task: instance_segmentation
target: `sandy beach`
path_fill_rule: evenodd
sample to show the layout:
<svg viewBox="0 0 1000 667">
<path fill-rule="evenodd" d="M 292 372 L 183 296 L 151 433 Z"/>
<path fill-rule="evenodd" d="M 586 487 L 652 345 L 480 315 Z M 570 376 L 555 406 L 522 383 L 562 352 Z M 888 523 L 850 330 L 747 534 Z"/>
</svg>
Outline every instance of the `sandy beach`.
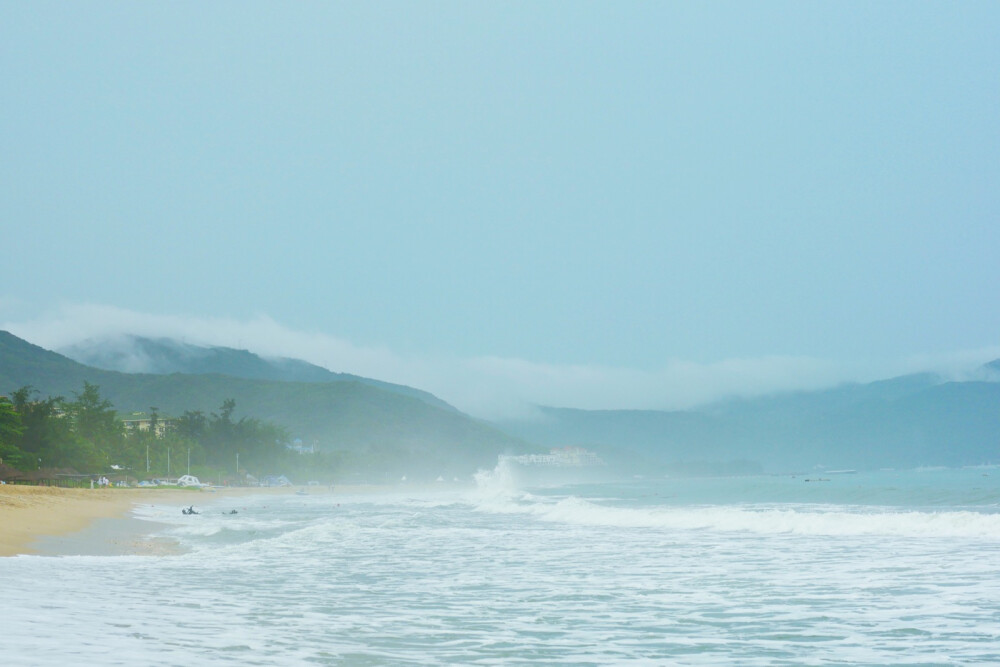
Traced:
<svg viewBox="0 0 1000 667">
<path fill-rule="evenodd" d="M 165 489 L 68 489 L 53 487 L 0 484 L 0 557 L 21 554 L 44 553 L 44 549 L 37 548 L 41 538 L 72 535 L 84 530 L 100 519 L 126 519 L 133 506 L 140 503 L 163 503 L 192 504 L 206 500 L 208 495 L 199 490 Z"/>
<path fill-rule="evenodd" d="M 287 494 L 296 492 L 296 487 L 263 488 L 253 487 L 235 487 L 215 490 L 160 488 L 67 489 L 55 487 L 0 484 L 0 557 L 28 554 L 54 555 L 161 554 L 170 551 L 171 545 L 147 538 L 151 528 L 149 522 L 131 518 L 130 511 L 137 505 L 207 505 L 222 502 L 226 499 L 249 494 Z M 385 488 L 373 486 L 339 486 L 337 492 L 372 492 Z M 309 488 L 309 493 L 330 493 L 329 487 Z"/>
</svg>

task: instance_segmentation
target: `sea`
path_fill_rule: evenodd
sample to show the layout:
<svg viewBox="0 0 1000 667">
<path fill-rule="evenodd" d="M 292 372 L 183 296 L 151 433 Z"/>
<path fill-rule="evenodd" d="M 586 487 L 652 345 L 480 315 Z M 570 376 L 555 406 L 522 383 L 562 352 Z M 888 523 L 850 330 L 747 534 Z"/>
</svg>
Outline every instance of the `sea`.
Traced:
<svg viewBox="0 0 1000 667">
<path fill-rule="evenodd" d="M 372 493 L 306 488 L 304 494 L 232 496 L 208 493 L 196 516 L 182 514 L 180 505 L 139 506 L 134 512 L 156 538 L 176 545 L 162 555 L 22 556 L 0 560 L 0 660 L 3 665 L 912 665 L 1000 664 L 1000 467 L 702 478 L 638 477 L 608 482 L 532 486 L 519 483 L 512 471 L 499 467 L 460 484 L 400 485 Z"/>
</svg>

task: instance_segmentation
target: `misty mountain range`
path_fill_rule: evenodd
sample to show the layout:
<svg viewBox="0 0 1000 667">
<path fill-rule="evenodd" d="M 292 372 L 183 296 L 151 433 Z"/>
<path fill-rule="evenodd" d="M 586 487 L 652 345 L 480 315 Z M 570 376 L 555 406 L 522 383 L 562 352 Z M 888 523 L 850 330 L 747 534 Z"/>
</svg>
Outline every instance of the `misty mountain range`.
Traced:
<svg viewBox="0 0 1000 667">
<path fill-rule="evenodd" d="M 317 371 L 300 365 L 269 361 L 248 353 L 224 349 L 206 351 L 206 361 L 228 364 L 229 375 L 172 372 L 170 365 L 160 365 L 157 373 L 128 373 L 88 366 L 0 330 L 0 395 L 29 384 L 42 395 L 72 397 L 81 390 L 85 381 L 98 385 L 102 396 L 110 400 L 119 413 L 148 412 L 155 405 L 163 416 L 177 416 L 188 410 L 212 413 L 228 398 L 236 400 L 236 417 L 249 416 L 284 426 L 291 436 L 316 445 L 325 452 L 342 452 L 353 470 L 372 479 L 381 479 L 384 474 L 420 476 L 465 475 L 482 467 L 494 467 L 498 453 L 533 451 L 525 443 L 489 425 L 461 413 L 428 394 L 403 387 L 332 374 L 330 382 L 287 381 L 288 368 L 317 375 Z M 145 347 L 160 364 L 175 357 L 181 365 L 195 363 L 184 354 L 198 352 L 179 344 L 147 341 Z M 123 360 L 129 357 L 124 353 L 116 357 Z"/>
<path fill-rule="evenodd" d="M 1000 362 L 996 360 L 978 370 L 976 381 L 950 382 L 932 374 L 914 374 L 866 384 L 848 384 L 821 391 L 799 392 L 759 398 L 732 400 L 690 411 L 590 411 L 542 407 L 540 418 L 529 422 L 501 422 L 499 428 L 541 445 L 570 441 L 635 461 L 636 466 L 662 466 L 679 471 L 695 472 L 764 470 L 770 472 L 812 471 L 818 469 L 980 465 L 1000 462 Z"/>
<path fill-rule="evenodd" d="M 393 459 L 400 471 L 423 467 L 457 473 L 494 465 L 498 453 L 536 451 L 545 447 L 575 445 L 597 450 L 617 473 L 693 473 L 804 472 L 818 469 L 978 465 L 1000 462 L 1000 359 L 982 366 L 971 381 L 955 382 L 925 372 L 864 384 L 848 384 L 824 390 L 727 401 L 687 411 L 597 410 L 540 407 L 535 419 L 490 424 L 468 417 L 432 394 L 415 388 L 331 371 L 296 359 L 266 359 L 245 350 L 199 346 L 172 340 L 126 336 L 83 343 L 52 353 L 0 331 L 0 394 L 30 383 L 44 394 L 72 395 L 86 380 L 99 385 L 120 411 L 145 410 L 154 404 L 167 415 L 194 409 L 210 412 L 231 396 L 242 412 L 286 426 L 293 435 L 318 441 L 323 447 L 378 454 L 383 466 Z"/>
<path fill-rule="evenodd" d="M 87 366 L 126 373 L 168 374 L 177 373 L 202 375 L 215 374 L 241 378 L 306 383 L 357 382 L 394 393 L 412 397 L 439 408 L 455 410 L 452 406 L 426 391 L 345 373 L 334 373 L 327 369 L 298 359 L 262 357 L 245 350 L 216 346 L 211 347 L 201 346 L 166 338 L 152 339 L 138 336 L 124 335 L 102 339 L 91 339 L 55 350 L 61 354 Z"/>
</svg>

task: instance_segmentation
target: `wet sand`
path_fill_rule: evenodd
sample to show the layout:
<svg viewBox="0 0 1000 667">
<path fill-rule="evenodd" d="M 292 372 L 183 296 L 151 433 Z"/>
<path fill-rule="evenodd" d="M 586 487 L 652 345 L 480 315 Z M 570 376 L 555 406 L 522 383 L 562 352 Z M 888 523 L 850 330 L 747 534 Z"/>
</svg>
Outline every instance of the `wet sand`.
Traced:
<svg viewBox="0 0 1000 667">
<path fill-rule="evenodd" d="M 0 486 L 0 557 L 21 554 L 47 553 L 43 538 L 66 538 L 87 529 L 97 520 L 121 520 L 134 531 L 141 531 L 140 521 L 128 518 L 131 510 L 136 504 L 164 503 L 191 504 L 205 501 L 208 495 L 200 490 L 174 489 L 69 489 L 5 484 Z M 65 541 L 55 551 L 61 553 L 73 551 Z M 50 547 L 58 546 L 60 542 L 49 542 Z"/>
<path fill-rule="evenodd" d="M 5 484 L 0 486 L 0 557 L 27 554 L 59 556 L 64 555 L 116 555 L 137 554 L 160 555 L 177 553 L 176 544 L 169 540 L 151 537 L 158 524 L 131 517 L 131 510 L 137 505 L 205 506 L 224 502 L 229 498 L 250 494 L 289 494 L 300 490 L 292 487 L 274 488 L 241 487 L 209 490 L 196 489 L 144 488 L 70 489 Z M 337 488 L 338 492 L 373 492 L 383 487 L 355 486 Z M 308 493 L 331 493 L 329 487 L 308 487 Z"/>
</svg>

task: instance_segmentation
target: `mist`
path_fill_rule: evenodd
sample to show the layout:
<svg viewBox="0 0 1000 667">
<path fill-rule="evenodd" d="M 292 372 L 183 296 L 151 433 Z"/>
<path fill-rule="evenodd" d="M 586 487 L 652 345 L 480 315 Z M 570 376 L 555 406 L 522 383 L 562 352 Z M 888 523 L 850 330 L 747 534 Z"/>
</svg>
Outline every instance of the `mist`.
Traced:
<svg viewBox="0 0 1000 667">
<path fill-rule="evenodd" d="M 384 347 L 362 345 L 324 332 L 295 330 L 264 314 L 247 319 L 154 314 L 99 304 L 69 304 L 34 317 L 2 322 L 0 327 L 47 349 L 61 350 L 90 341 L 134 336 L 171 339 L 197 346 L 220 346 L 247 350 L 265 357 L 299 359 L 333 370 L 426 390 L 474 417 L 493 420 L 528 420 L 538 416 L 537 406 L 600 410 L 686 410 L 732 398 L 750 398 L 790 392 L 822 389 L 850 382 L 867 382 L 908 373 L 928 371 L 957 379 L 973 375 L 981 364 L 1000 356 L 1000 347 L 874 360 L 834 360 L 782 355 L 703 362 L 666 358 L 659 368 L 645 369 L 584 364 L 556 364 L 497 356 L 467 357 L 406 354 Z M 133 372 L 156 371 L 137 349 L 130 357 L 123 346 L 128 370 Z"/>
</svg>

